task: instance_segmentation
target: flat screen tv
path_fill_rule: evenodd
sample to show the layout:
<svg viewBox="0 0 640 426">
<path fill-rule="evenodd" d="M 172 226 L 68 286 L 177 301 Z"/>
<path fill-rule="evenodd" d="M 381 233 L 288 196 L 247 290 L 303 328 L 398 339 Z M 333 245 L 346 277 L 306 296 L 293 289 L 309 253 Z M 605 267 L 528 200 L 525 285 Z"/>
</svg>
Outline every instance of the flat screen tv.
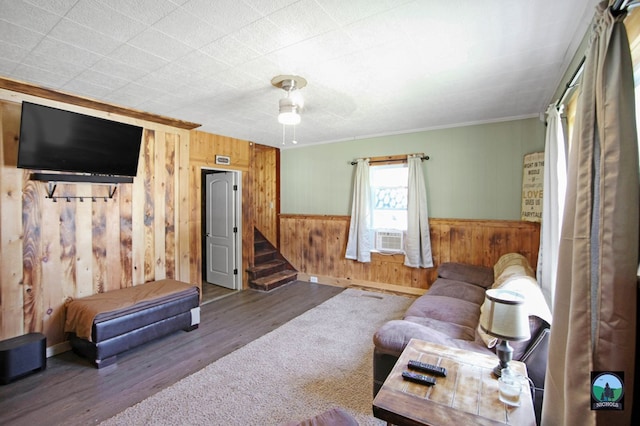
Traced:
<svg viewBox="0 0 640 426">
<path fill-rule="evenodd" d="M 18 167 L 35 170 L 48 170 L 96 175 L 121 176 L 134 177 L 137 173 L 142 134 L 141 127 L 27 102 L 23 102 L 20 131 L 18 157 Z"/>
</svg>

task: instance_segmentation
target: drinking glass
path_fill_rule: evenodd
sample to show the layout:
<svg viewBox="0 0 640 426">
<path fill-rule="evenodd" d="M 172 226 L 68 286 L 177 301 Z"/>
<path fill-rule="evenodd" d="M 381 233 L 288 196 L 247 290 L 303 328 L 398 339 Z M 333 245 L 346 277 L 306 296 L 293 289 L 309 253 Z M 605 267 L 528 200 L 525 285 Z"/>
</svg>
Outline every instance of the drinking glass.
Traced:
<svg viewBox="0 0 640 426">
<path fill-rule="evenodd" d="M 499 400 L 508 405 L 513 406 L 520 406 L 520 396 L 522 389 L 522 376 L 516 374 L 508 368 L 504 368 L 501 373 L 501 377 L 498 380 Z"/>
</svg>

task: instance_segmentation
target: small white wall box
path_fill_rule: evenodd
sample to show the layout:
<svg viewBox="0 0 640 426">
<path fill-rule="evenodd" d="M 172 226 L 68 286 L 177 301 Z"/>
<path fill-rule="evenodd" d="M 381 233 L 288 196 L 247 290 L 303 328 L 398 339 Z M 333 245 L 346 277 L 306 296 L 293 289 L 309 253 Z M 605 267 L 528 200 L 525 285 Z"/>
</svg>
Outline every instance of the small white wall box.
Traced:
<svg viewBox="0 0 640 426">
<path fill-rule="evenodd" d="M 382 251 L 403 251 L 403 231 L 375 231 L 375 249 Z"/>
<path fill-rule="evenodd" d="M 8 339 L 0 342 L 0 384 L 5 385 L 16 379 L 38 371 L 43 371 L 46 367 L 46 339 L 44 335 L 40 333 L 31 333 Z"/>
<path fill-rule="evenodd" d="M 191 324 L 192 326 L 199 325 L 200 323 L 200 307 L 198 306 L 199 307 L 192 308 L 190 312 L 191 312 Z"/>
</svg>

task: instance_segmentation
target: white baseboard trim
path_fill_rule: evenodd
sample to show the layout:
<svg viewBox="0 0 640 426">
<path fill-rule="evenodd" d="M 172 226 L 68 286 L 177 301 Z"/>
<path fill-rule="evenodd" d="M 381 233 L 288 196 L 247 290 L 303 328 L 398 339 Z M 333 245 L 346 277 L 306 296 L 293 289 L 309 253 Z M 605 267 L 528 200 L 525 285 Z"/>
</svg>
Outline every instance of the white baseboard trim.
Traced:
<svg viewBox="0 0 640 426">
<path fill-rule="evenodd" d="M 49 358 L 71 350 L 71 347 L 69 341 L 65 341 L 63 342 L 46 348 L 46 357 Z"/>
</svg>

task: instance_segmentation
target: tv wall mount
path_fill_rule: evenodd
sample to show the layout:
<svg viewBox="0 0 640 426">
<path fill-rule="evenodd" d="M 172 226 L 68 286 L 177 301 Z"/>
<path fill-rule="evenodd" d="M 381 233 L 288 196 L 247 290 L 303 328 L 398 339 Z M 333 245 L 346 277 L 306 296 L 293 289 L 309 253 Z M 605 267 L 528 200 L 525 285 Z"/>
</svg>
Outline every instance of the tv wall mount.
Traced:
<svg viewBox="0 0 640 426">
<path fill-rule="evenodd" d="M 118 184 L 123 183 L 133 183 L 133 177 L 116 176 L 94 175 L 62 174 L 50 173 L 31 173 L 31 180 L 48 182 L 47 197 L 55 202 L 60 198 L 69 202 L 73 199 L 79 199 L 82 203 L 85 198 L 95 202 L 100 198 L 106 201 L 114 197 Z M 108 196 L 58 196 L 54 195 L 57 188 L 58 183 L 75 183 L 73 184 L 85 183 L 101 185 L 109 185 Z"/>
</svg>

